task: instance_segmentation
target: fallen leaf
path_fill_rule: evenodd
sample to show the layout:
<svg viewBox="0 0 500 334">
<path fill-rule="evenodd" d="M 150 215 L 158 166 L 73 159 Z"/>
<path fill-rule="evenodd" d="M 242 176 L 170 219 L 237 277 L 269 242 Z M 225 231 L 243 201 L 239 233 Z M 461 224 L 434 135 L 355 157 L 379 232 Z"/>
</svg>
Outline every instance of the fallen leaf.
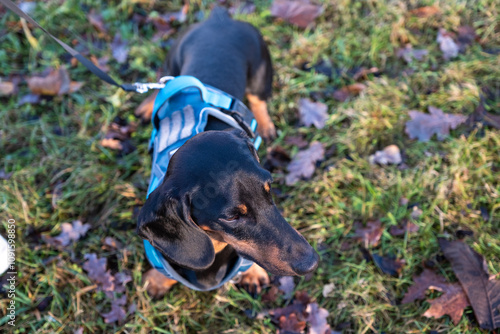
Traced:
<svg viewBox="0 0 500 334">
<path fill-rule="evenodd" d="M 123 147 L 120 140 L 116 139 L 109 138 L 105 138 L 101 140 L 100 143 L 101 146 L 115 150 L 122 150 L 123 148 Z"/>
<path fill-rule="evenodd" d="M 121 243 L 116 240 L 115 238 L 108 236 L 104 239 L 103 245 L 108 247 L 112 249 L 117 249 L 122 247 Z"/>
<path fill-rule="evenodd" d="M 452 268 L 471 304 L 478 322 L 481 328 L 489 330 L 493 330 L 500 327 L 500 280 L 490 279 L 486 262 L 483 256 L 473 250 L 465 243 L 461 241 L 448 241 L 440 237 L 438 240 L 440 247 L 448 261 L 451 263 Z"/>
<path fill-rule="evenodd" d="M 51 245 L 56 246 L 61 246 L 65 247 L 79 240 L 83 236 L 85 235 L 90 228 L 90 224 L 83 224 L 80 220 L 76 220 L 71 223 L 62 223 L 61 228 L 62 232 L 56 237 L 42 236 L 45 242 Z"/>
<path fill-rule="evenodd" d="M 428 55 L 428 50 L 424 49 L 413 49 L 413 46 L 410 44 L 405 44 L 407 45 L 403 48 L 399 48 L 396 53 L 397 58 L 401 58 L 404 59 L 407 64 L 411 64 L 414 60 L 421 61 L 424 57 Z"/>
<path fill-rule="evenodd" d="M 459 52 L 464 52 L 468 46 L 472 44 L 475 40 L 477 37 L 477 35 L 474 28 L 470 26 L 460 26 L 457 30 L 457 43 L 459 47 Z"/>
<path fill-rule="evenodd" d="M 417 8 L 409 11 L 410 14 L 417 17 L 424 18 L 432 16 L 437 14 L 440 13 L 440 9 L 436 6 L 425 6 L 423 7 Z"/>
<path fill-rule="evenodd" d="M 485 126 L 489 126 L 493 127 L 497 129 L 500 129 L 500 115 L 495 115 L 491 113 L 486 112 L 486 110 L 484 104 L 484 97 L 481 97 L 481 102 L 469 119 L 469 122 L 480 122 L 484 124 Z"/>
<path fill-rule="evenodd" d="M 234 16 L 235 15 L 246 15 L 254 13 L 256 8 L 255 4 L 249 1 L 240 2 L 238 1 L 237 3 L 229 8 L 229 13 Z"/>
<path fill-rule="evenodd" d="M 114 275 L 114 279 L 115 287 L 114 292 L 120 293 L 124 293 L 126 290 L 126 284 L 132 281 L 132 278 L 128 273 L 124 272 L 119 272 Z"/>
<path fill-rule="evenodd" d="M 296 154 L 292 161 L 288 166 L 288 170 L 289 172 L 285 180 L 287 185 L 292 185 L 301 179 L 307 179 L 311 178 L 314 172 L 316 167 L 316 163 L 324 158 L 325 151 L 322 144 L 316 141 L 311 143 L 310 147 L 306 150 L 300 151 Z"/>
<path fill-rule="evenodd" d="M 301 69 L 309 72 L 313 70 L 317 73 L 322 74 L 328 77 L 331 77 L 333 73 L 333 69 L 332 66 L 331 61 L 327 59 L 328 60 L 321 59 L 315 64 L 311 66 L 310 62 L 305 62 L 301 65 Z"/>
<path fill-rule="evenodd" d="M 328 118 L 328 114 L 327 112 L 328 108 L 326 104 L 319 102 L 314 102 L 307 98 L 303 98 L 299 100 L 299 112 L 301 121 L 305 126 L 309 126 L 314 125 L 318 129 L 322 129 L 325 125 L 326 121 Z"/>
<path fill-rule="evenodd" d="M 307 147 L 308 143 L 302 136 L 290 136 L 285 138 L 285 142 L 286 144 L 296 146 L 301 149 Z"/>
<path fill-rule="evenodd" d="M 373 67 L 369 68 L 362 67 L 353 75 L 353 79 L 357 81 L 361 79 L 367 79 L 368 75 L 370 74 L 374 74 L 379 72 L 379 70 L 377 67 Z"/>
<path fill-rule="evenodd" d="M 443 276 L 439 275 L 433 270 L 425 268 L 421 274 L 413 277 L 414 284 L 409 288 L 404 297 L 401 303 L 405 304 L 413 302 L 418 299 L 426 299 L 426 292 L 431 286 L 436 288 L 440 288 L 441 290 L 448 284 L 446 280 Z"/>
<path fill-rule="evenodd" d="M 378 219 L 373 221 L 368 221 L 365 228 L 361 222 L 355 222 L 354 225 L 355 233 L 355 237 L 357 240 L 362 242 L 365 248 L 371 246 L 375 247 L 379 244 L 380 240 L 383 230 L 381 223 Z"/>
<path fill-rule="evenodd" d="M 21 106 L 25 104 L 37 104 L 41 102 L 41 96 L 37 94 L 28 94 L 21 97 L 18 102 L 18 106 Z"/>
<path fill-rule="evenodd" d="M 63 66 L 57 70 L 51 70 L 49 74 L 44 77 L 40 77 L 36 76 L 27 79 L 28 86 L 33 94 L 40 95 L 48 95 L 50 96 L 61 95 L 74 92 L 80 88 L 84 84 L 80 82 L 72 82 L 67 71 Z"/>
<path fill-rule="evenodd" d="M 314 21 L 323 11 L 323 7 L 318 5 L 311 4 L 309 1 L 305 0 L 292 1 L 288 0 L 275 0 L 271 7 L 271 15 L 282 19 L 301 28 L 305 28 L 314 22 Z"/>
<path fill-rule="evenodd" d="M 301 332 L 305 329 L 306 325 L 306 321 L 299 321 L 296 313 L 293 313 L 287 316 L 284 315 L 279 318 L 279 327 L 280 329 L 276 332 L 279 334 L 302 333 Z"/>
<path fill-rule="evenodd" d="M 410 139 L 418 138 L 419 141 L 424 142 L 428 142 L 435 133 L 438 140 L 443 140 L 449 133 L 450 129 L 454 129 L 467 120 L 466 116 L 459 114 L 446 114 L 440 109 L 430 106 L 428 109 L 430 114 L 423 113 L 415 110 L 408 111 L 411 118 L 406 124 L 405 132 L 409 135 Z"/>
<path fill-rule="evenodd" d="M 110 312 L 100 314 L 104 317 L 105 323 L 121 322 L 126 319 L 126 314 L 125 310 L 120 306 L 124 306 L 122 299 L 117 299 L 112 301 L 111 309 Z M 126 297 L 124 294 L 121 298 Z"/>
<path fill-rule="evenodd" d="M 116 61 L 120 64 L 122 64 L 126 62 L 128 56 L 129 50 L 127 41 L 122 39 L 120 33 L 117 33 L 114 37 L 114 38 L 111 44 L 112 54 Z"/>
<path fill-rule="evenodd" d="M 0 169 L 0 180 L 9 180 L 11 177 L 13 173 L 13 172 L 6 173 L 5 169 Z"/>
<path fill-rule="evenodd" d="M 132 152 L 136 149 L 130 141 L 131 135 L 137 128 L 137 124 L 133 123 L 134 122 L 128 123 L 126 120 L 119 117 L 116 117 L 106 130 L 105 138 L 100 141 L 101 146 L 115 150 L 118 150 L 121 155 L 126 155 Z"/>
<path fill-rule="evenodd" d="M 335 291 L 335 289 L 336 287 L 334 283 L 330 283 L 323 286 L 322 294 L 324 298 L 330 297 L 330 294 Z"/>
<path fill-rule="evenodd" d="M 87 20 L 88 18 L 90 24 L 99 32 L 101 36 L 105 36 L 109 33 L 106 26 L 101 15 L 97 13 L 96 13 L 94 9 L 92 9 L 87 15 Z"/>
<path fill-rule="evenodd" d="M 264 168 L 272 172 L 277 169 L 283 169 L 290 163 L 291 159 L 289 155 L 284 148 L 278 145 L 268 149 L 266 155 L 266 159 L 264 163 Z"/>
<path fill-rule="evenodd" d="M 443 292 L 443 294 L 437 298 L 431 300 L 427 300 L 432 306 L 422 315 L 429 318 L 439 318 L 445 315 L 449 315 L 456 326 L 459 323 L 466 307 L 470 306 L 467 296 L 459 283 L 448 283 L 439 287 L 435 286 L 431 286 L 428 288 Z"/>
<path fill-rule="evenodd" d="M 414 206 L 410 215 L 410 217 L 414 220 L 416 220 L 422 215 L 423 211 L 421 209 L 416 206 Z"/>
<path fill-rule="evenodd" d="M 274 303 L 276 300 L 278 296 L 278 291 L 279 291 L 278 287 L 277 287 L 273 285 L 270 289 L 263 294 L 261 298 L 261 301 L 265 303 Z"/>
<path fill-rule="evenodd" d="M 396 259 L 391 256 L 380 256 L 376 254 L 371 254 L 374 263 L 382 272 L 390 275 L 396 277 L 399 275 L 403 267 L 406 263 L 404 259 Z"/>
<path fill-rule="evenodd" d="M 409 221 L 406 221 L 402 224 L 397 226 L 393 226 L 389 229 L 389 233 L 393 236 L 398 236 L 403 235 L 407 232 L 410 233 L 414 233 L 418 231 L 419 230 L 419 226 L 414 223 Z"/>
<path fill-rule="evenodd" d="M 114 287 L 114 282 L 115 278 L 111 275 L 109 270 L 106 270 L 107 266 L 107 258 L 97 258 L 97 256 L 94 252 L 89 254 L 85 254 L 84 257 L 87 261 L 83 264 L 83 269 L 87 271 L 89 278 L 93 281 L 99 284 L 103 291 L 113 291 L 115 286 Z"/>
<path fill-rule="evenodd" d="M 16 86 L 13 82 L 5 81 L 0 81 L 0 96 L 7 96 L 12 95 L 14 94 L 16 90 Z"/>
<path fill-rule="evenodd" d="M 170 22 L 177 21 L 181 23 L 185 22 L 187 17 L 187 14 L 189 10 L 189 1 L 186 1 L 183 6 L 179 11 L 171 12 L 162 15 L 162 18 L 166 21 Z"/>
<path fill-rule="evenodd" d="M 443 54 L 443 58 L 446 60 L 453 59 L 451 58 L 456 58 L 458 55 L 459 50 L 459 46 L 455 43 L 451 35 L 446 30 L 441 28 L 439 31 L 436 39 L 439 44 L 441 50 Z"/>
<path fill-rule="evenodd" d="M 381 151 L 377 151 L 375 154 L 370 156 L 369 159 L 370 164 L 378 164 L 382 165 L 393 164 L 400 164 L 402 161 L 400 150 L 396 145 L 389 145 Z"/>
<path fill-rule="evenodd" d="M 279 279 L 280 287 L 279 285 L 279 290 L 283 292 L 284 294 L 283 298 L 287 299 L 289 299 L 293 296 L 294 288 L 295 290 L 295 285 L 293 277 L 289 276 L 284 276 Z"/>
<path fill-rule="evenodd" d="M 107 64 L 109 60 L 109 58 L 110 57 L 106 56 L 99 58 L 96 57 L 92 55 L 91 54 L 90 59 L 94 65 L 95 65 L 101 70 L 105 72 L 108 72 L 110 69 L 108 65 Z M 77 58 L 72 58 L 75 59 Z"/>
<path fill-rule="evenodd" d="M 74 330 L 73 334 L 84 334 L 84 327 L 83 326 L 79 327 L 75 332 Z"/>
<path fill-rule="evenodd" d="M 330 330 L 330 327 L 326 320 L 329 314 L 327 310 L 319 307 L 317 303 L 309 303 L 305 311 L 309 314 L 306 320 L 310 323 L 309 324 L 308 334 L 329 334 Z"/>
<path fill-rule="evenodd" d="M 351 97 L 359 95 L 360 93 L 366 89 L 366 85 L 359 83 L 354 83 L 356 84 L 349 85 L 340 89 L 335 91 L 332 96 L 337 100 L 341 102 L 347 101 L 346 100 Z"/>
</svg>

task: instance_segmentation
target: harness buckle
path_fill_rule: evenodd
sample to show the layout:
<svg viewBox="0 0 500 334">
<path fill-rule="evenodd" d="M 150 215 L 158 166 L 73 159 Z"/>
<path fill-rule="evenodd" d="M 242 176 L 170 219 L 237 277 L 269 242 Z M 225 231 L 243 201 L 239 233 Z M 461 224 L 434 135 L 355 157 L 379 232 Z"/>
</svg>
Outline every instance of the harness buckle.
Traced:
<svg viewBox="0 0 500 334">
<path fill-rule="evenodd" d="M 163 89 L 168 81 L 172 80 L 176 77 L 170 76 L 163 76 L 165 77 L 160 78 L 158 83 L 141 83 L 137 82 L 133 84 L 136 88 L 136 92 L 141 93 L 145 93 L 147 92 L 151 89 Z"/>
</svg>

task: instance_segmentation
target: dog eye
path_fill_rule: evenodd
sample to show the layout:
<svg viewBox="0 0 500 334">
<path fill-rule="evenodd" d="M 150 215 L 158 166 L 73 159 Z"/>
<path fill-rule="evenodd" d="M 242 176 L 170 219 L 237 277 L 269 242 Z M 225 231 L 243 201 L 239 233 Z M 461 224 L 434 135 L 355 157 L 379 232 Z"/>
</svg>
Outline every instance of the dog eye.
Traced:
<svg viewBox="0 0 500 334">
<path fill-rule="evenodd" d="M 222 220 L 226 221 L 231 222 L 238 220 L 240 217 L 240 216 L 236 214 L 228 218 L 223 218 Z"/>
</svg>

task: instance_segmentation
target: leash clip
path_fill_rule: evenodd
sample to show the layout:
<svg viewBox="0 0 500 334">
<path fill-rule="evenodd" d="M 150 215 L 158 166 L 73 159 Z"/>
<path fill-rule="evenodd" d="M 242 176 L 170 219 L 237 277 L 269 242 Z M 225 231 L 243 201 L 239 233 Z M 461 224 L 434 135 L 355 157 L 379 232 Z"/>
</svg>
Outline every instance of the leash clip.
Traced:
<svg viewBox="0 0 500 334">
<path fill-rule="evenodd" d="M 160 78 L 158 83 L 141 83 L 137 82 L 133 84 L 135 87 L 136 92 L 141 93 L 145 93 L 149 91 L 151 89 L 163 89 L 168 81 L 172 80 L 175 78 L 172 76 L 165 76 L 161 78 Z"/>
</svg>

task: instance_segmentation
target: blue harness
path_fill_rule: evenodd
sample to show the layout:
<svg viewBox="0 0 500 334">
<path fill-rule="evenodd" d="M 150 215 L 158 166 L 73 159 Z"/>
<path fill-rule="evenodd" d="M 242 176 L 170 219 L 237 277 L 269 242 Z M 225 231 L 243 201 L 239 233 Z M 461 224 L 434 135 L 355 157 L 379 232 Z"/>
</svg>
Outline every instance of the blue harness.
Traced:
<svg viewBox="0 0 500 334">
<path fill-rule="evenodd" d="M 178 148 L 195 135 L 204 131 L 208 121 L 208 116 L 214 117 L 226 123 L 230 126 L 246 131 L 249 135 L 256 149 L 261 145 L 261 137 L 255 134 L 257 123 L 252 114 L 241 101 L 215 88 L 203 84 L 196 78 L 189 76 L 178 76 L 166 83 L 164 88 L 160 90 L 155 100 L 152 116 L 153 129 L 149 147 L 153 149 L 153 162 L 148 195 L 160 185 L 167 170 L 169 161 Z M 194 290 L 207 291 L 219 288 L 239 273 L 247 270 L 254 263 L 239 256 L 235 263 L 219 281 L 216 285 L 208 287 L 202 285 L 197 282 L 195 277 L 185 277 L 178 273 L 163 256 L 163 255 L 146 240 L 143 241 L 147 257 L 152 266 L 166 276 L 179 282 Z"/>
</svg>

